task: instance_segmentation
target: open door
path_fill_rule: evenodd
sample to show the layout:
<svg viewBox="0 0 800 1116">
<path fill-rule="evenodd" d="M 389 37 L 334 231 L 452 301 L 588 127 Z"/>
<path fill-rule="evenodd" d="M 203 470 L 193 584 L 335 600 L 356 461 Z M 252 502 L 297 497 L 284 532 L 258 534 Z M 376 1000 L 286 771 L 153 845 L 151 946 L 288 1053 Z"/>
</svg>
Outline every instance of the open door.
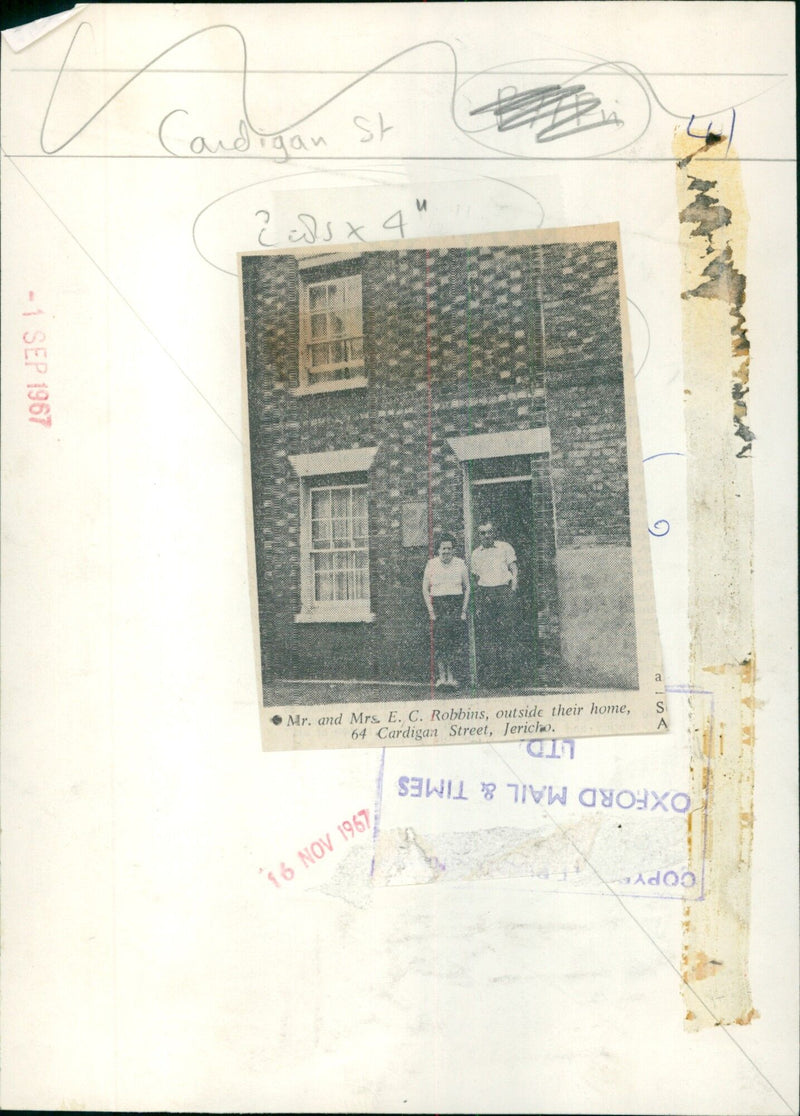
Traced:
<svg viewBox="0 0 800 1116">
<path fill-rule="evenodd" d="M 508 680 L 509 686 L 529 687 L 535 684 L 537 660 L 537 623 L 536 544 L 533 508 L 533 483 L 529 455 L 484 459 L 468 462 L 469 505 L 466 511 L 470 519 L 467 534 L 474 548 L 478 543 L 478 525 L 488 519 L 495 525 L 495 539 L 510 543 L 516 553 L 518 569 L 518 587 L 510 630 L 507 634 L 511 674 Z M 481 674 L 480 649 L 477 645 L 475 652 L 479 685 Z"/>
</svg>

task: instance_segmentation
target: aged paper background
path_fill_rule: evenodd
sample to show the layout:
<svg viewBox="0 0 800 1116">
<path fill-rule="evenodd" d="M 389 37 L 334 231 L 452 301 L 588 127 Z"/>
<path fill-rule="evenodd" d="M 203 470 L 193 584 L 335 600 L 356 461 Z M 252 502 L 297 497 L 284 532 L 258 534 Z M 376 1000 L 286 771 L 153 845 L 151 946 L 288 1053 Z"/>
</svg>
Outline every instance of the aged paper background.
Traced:
<svg viewBox="0 0 800 1116">
<path fill-rule="evenodd" d="M 793 11 L 787 4 L 541 4 L 91 6 L 15 53 L 2 41 L 2 480 L 2 1104 L 6 1107 L 210 1110 L 780 1113 L 796 1111 L 797 998 L 795 613 L 795 197 Z M 397 230 L 401 211 L 410 237 L 619 222 L 628 297 L 651 548 L 670 733 L 648 736 L 398 749 L 262 753 L 248 583 L 236 255 L 332 229 L 376 241 Z"/>
</svg>

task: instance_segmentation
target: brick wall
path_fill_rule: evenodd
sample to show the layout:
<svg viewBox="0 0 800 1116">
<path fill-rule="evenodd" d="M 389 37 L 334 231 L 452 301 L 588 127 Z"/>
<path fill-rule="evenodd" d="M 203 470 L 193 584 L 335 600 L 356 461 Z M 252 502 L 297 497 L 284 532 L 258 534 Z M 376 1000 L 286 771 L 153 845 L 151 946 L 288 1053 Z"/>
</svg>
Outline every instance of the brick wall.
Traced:
<svg viewBox="0 0 800 1116">
<path fill-rule="evenodd" d="M 541 273 L 544 326 L 544 361 L 547 390 L 547 406 L 552 448 L 551 460 L 559 548 L 575 545 L 629 545 L 627 466 L 616 248 L 612 242 L 572 245 L 547 245 L 533 251 Z"/>
</svg>

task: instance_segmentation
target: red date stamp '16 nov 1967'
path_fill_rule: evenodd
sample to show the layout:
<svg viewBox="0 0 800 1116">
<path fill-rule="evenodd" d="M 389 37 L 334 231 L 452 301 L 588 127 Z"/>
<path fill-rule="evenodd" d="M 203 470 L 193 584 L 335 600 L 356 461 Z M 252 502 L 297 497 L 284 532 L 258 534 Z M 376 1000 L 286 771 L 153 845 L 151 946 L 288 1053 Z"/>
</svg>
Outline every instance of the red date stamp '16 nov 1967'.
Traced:
<svg viewBox="0 0 800 1116">
<path fill-rule="evenodd" d="M 333 851 L 334 845 L 332 834 L 328 832 L 296 853 L 299 864 L 307 869 Z M 346 819 L 336 827 L 344 842 L 352 841 L 358 834 L 369 831 L 369 810 L 365 808 L 352 816 L 352 820 Z M 290 883 L 295 878 L 295 870 L 285 862 L 281 862 L 278 874 L 284 883 Z M 278 889 L 281 885 L 276 874 L 270 871 L 266 876 Z M 259 873 L 263 872 L 264 868 L 259 868 Z"/>
<path fill-rule="evenodd" d="M 27 380 L 33 381 L 26 384 L 28 403 L 29 421 L 47 427 L 52 426 L 52 417 L 49 399 L 49 387 L 46 381 L 48 374 L 48 355 L 46 345 L 46 332 L 40 328 L 27 328 L 22 332 L 24 366 Z M 40 308 L 24 310 L 21 315 L 26 318 L 41 315 L 45 312 Z M 34 302 L 35 298 L 33 291 L 28 291 L 28 303 Z"/>
</svg>

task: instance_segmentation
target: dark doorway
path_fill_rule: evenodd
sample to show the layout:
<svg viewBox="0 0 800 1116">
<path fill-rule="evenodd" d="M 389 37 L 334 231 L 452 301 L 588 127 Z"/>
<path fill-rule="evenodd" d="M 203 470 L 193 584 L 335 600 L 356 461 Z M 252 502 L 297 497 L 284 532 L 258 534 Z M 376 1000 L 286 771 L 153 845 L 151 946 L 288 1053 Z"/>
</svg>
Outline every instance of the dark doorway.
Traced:
<svg viewBox="0 0 800 1116">
<path fill-rule="evenodd" d="M 479 524 L 489 519 L 495 527 L 495 538 L 511 544 L 516 554 L 518 570 L 518 588 L 507 638 L 509 649 L 509 686 L 533 686 L 536 682 L 537 648 L 537 624 L 536 545 L 533 508 L 533 483 L 529 457 L 513 457 L 472 461 L 468 468 L 471 511 L 471 537 L 473 547 L 477 545 Z M 481 676 L 480 644 L 476 648 L 478 680 Z"/>
</svg>

